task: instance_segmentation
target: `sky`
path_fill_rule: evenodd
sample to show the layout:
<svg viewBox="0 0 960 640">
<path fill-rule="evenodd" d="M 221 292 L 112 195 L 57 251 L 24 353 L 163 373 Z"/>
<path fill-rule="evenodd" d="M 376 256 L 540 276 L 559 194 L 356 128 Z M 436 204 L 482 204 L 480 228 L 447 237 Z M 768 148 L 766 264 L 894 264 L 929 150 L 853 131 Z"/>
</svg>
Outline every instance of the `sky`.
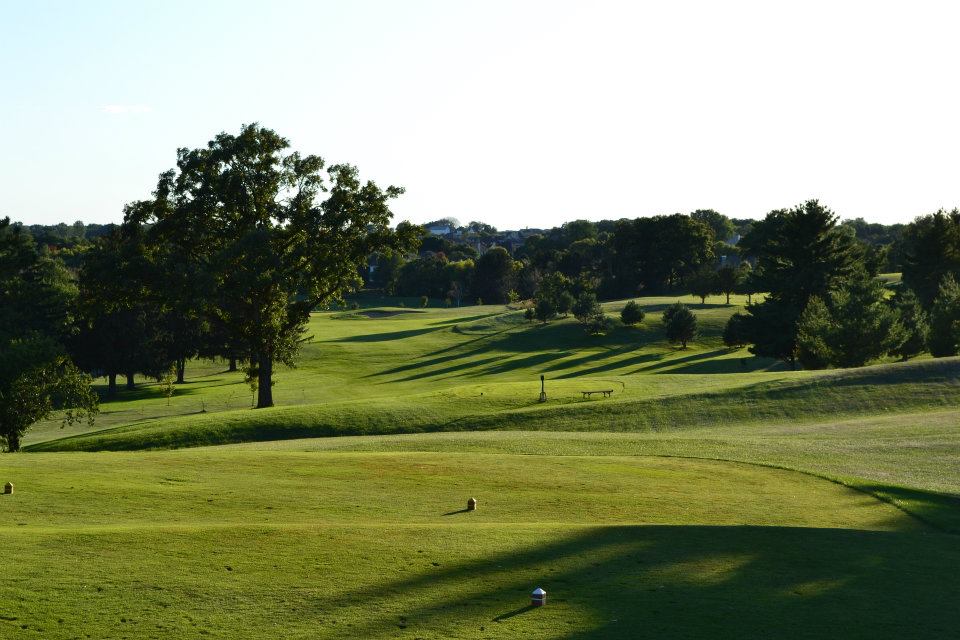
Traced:
<svg viewBox="0 0 960 640">
<path fill-rule="evenodd" d="M 159 173 L 174 166 L 178 147 L 200 147 L 220 131 L 237 132 L 243 123 L 258 122 L 289 138 L 294 149 L 357 165 L 363 177 L 407 188 L 394 205 L 395 219 L 423 222 L 447 216 L 508 228 L 556 226 L 568 220 L 634 217 L 712 208 L 732 217 L 753 217 L 816 197 L 841 216 L 891 224 L 960 204 L 960 89 L 956 43 L 960 4 L 944 2 L 769 2 L 460 0 L 214 1 L 72 2 L 0 0 L 0 215 L 28 223 L 119 222 L 125 202 L 149 197 Z"/>
</svg>

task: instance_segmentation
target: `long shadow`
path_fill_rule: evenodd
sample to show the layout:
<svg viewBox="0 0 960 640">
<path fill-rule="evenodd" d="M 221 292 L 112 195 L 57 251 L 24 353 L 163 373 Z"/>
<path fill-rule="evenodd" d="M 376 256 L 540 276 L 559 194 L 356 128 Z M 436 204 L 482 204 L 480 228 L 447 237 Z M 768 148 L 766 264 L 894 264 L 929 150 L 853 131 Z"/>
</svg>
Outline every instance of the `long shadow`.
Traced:
<svg viewBox="0 0 960 640">
<path fill-rule="evenodd" d="M 106 405 L 141 400 L 151 400 L 162 399 L 166 397 L 162 388 L 157 383 L 140 383 L 134 390 L 120 389 L 114 394 L 109 394 L 107 385 L 93 385 L 93 389 L 100 395 L 100 405 Z M 181 396 L 189 396 L 202 393 L 211 388 L 239 384 L 241 379 L 234 381 L 224 382 L 220 384 L 206 384 L 202 387 L 189 387 L 190 384 L 199 385 L 200 381 L 187 382 L 174 385 L 174 397 Z"/>
<path fill-rule="evenodd" d="M 501 356 L 493 359 L 499 361 L 501 363 L 473 373 L 476 376 L 501 374 L 518 369 L 536 367 L 544 363 L 569 356 L 572 352 L 564 351 L 563 352 L 543 353 L 538 353 L 524 357 L 517 357 L 505 359 Z"/>
<path fill-rule="evenodd" d="M 762 371 L 784 371 L 790 369 L 785 363 L 771 359 L 753 356 L 742 358 L 720 358 L 696 362 L 684 365 L 671 370 L 670 373 L 685 374 L 721 374 L 742 373 Z"/>
<path fill-rule="evenodd" d="M 354 335 L 327 341 L 328 342 L 380 342 L 398 340 L 413 337 L 440 330 L 443 327 L 438 327 L 430 328 L 426 328 L 368 334 Z"/>
<path fill-rule="evenodd" d="M 422 371 L 400 378 L 399 381 L 409 381 L 427 378 L 438 377 L 461 371 L 478 367 L 500 360 L 500 356 L 493 356 L 488 358 L 476 360 L 470 360 L 436 370 Z"/>
<path fill-rule="evenodd" d="M 678 358 L 664 358 L 657 362 L 648 366 L 638 369 L 632 373 L 643 371 L 652 371 L 679 364 L 702 360 L 707 360 L 715 357 L 721 354 L 727 353 L 727 349 L 723 348 L 705 352 L 699 352 Z"/>
<path fill-rule="evenodd" d="M 572 368 L 598 360 L 612 358 L 632 351 L 639 347 L 636 345 L 626 345 L 619 347 L 611 348 L 601 351 L 593 351 L 577 358 L 568 359 L 557 363 L 545 369 L 544 372 L 552 372 Z"/>
<path fill-rule="evenodd" d="M 960 548 L 957 537 L 939 533 L 743 526 L 611 526 L 575 528 L 520 528 L 514 540 L 526 540 L 509 552 L 476 556 L 450 567 L 395 580 L 379 581 L 317 603 L 319 611 L 360 605 L 393 593 L 419 606 L 403 608 L 411 632 L 415 634 L 418 622 L 451 635 L 488 621 L 498 625 L 498 633 L 520 637 L 526 632 L 523 603 L 534 585 L 546 588 L 549 604 L 541 611 L 555 624 L 574 620 L 564 638 L 635 638 L 639 629 L 646 638 L 856 638 L 953 637 L 960 623 L 960 608 L 955 607 L 955 595 L 960 587 Z M 390 625 L 389 612 L 400 607 L 381 602 L 352 633 L 369 636 Z M 450 529 L 443 535 L 480 552 L 481 546 L 471 540 L 475 533 L 467 529 Z M 504 533 L 500 533 L 494 548 L 502 548 Z"/>
<path fill-rule="evenodd" d="M 434 366 L 448 362 L 473 356 L 478 354 L 487 352 L 487 349 L 477 348 L 462 353 L 450 354 L 409 363 L 381 371 L 369 374 L 364 377 L 371 377 L 397 374 L 409 371 Z"/>
<path fill-rule="evenodd" d="M 481 314 L 479 315 L 453 318 L 430 323 L 431 326 L 439 326 L 452 325 L 466 323 L 493 316 L 498 314 Z"/>
<path fill-rule="evenodd" d="M 506 328 L 487 334 L 483 334 L 465 341 L 427 353 L 422 357 L 428 357 L 435 356 L 464 348 L 467 345 L 469 345 L 486 340 L 489 340 L 497 336 L 515 329 L 515 327 L 506 327 Z"/>
<path fill-rule="evenodd" d="M 660 359 L 662 356 L 658 354 L 639 354 L 633 357 L 608 362 L 586 369 L 566 373 L 556 377 L 559 379 L 565 379 L 588 376 L 607 372 L 642 363 Z"/>
<path fill-rule="evenodd" d="M 502 622 L 516 616 L 523 614 L 538 608 L 531 604 L 532 605 L 527 605 L 499 615 L 492 619 L 495 622 Z"/>
</svg>

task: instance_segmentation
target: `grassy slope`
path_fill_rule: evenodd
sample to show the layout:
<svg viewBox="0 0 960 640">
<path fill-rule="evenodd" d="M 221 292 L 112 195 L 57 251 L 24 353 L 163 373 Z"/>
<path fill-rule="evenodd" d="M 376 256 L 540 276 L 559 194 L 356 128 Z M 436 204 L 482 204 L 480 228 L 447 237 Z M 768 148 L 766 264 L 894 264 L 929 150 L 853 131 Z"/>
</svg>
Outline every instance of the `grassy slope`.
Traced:
<svg viewBox="0 0 960 640">
<path fill-rule="evenodd" d="M 152 385 L 107 404 L 93 433 L 85 426 L 62 432 L 54 423 L 41 426 L 25 441 L 32 450 L 133 450 L 318 436 L 502 429 L 549 430 L 659 431 L 705 425 L 786 422 L 953 406 L 960 398 L 956 377 L 960 366 L 955 360 L 888 365 L 850 372 L 819 374 L 785 371 L 776 363 L 723 349 L 717 338 L 726 319 L 738 306 L 696 305 L 704 333 L 693 349 L 682 351 L 668 346 L 661 335 L 658 313 L 670 299 L 642 299 L 649 316 L 641 328 L 618 328 L 605 336 L 589 337 L 571 319 L 540 327 L 523 322 L 519 312 L 505 312 L 502 307 L 427 311 L 404 309 L 382 312 L 316 314 L 311 325 L 314 338 L 306 347 L 300 368 L 278 374 L 276 409 L 249 411 L 249 392 L 238 375 L 210 371 L 210 365 L 192 367 L 198 374 L 168 403 Z M 614 389 L 612 399 L 582 401 L 580 389 Z M 536 403 L 541 372 L 548 377 L 548 403 Z M 608 306 L 614 314 L 622 303 Z"/>
<path fill-rule="evenodd" d="M 844 627 L 844 637 L 947 636 L 960 620 L 951 595 L 958 589 L 956 538 L 930 529 L 894 508 L 850 489 L 795 472 L 719 462 L 615 456 L 546 456 L 464 453 L 340 453 L 230 448 L 145 453 L 43 454 L 4 457 L 2 473 L 17 480 L 17 494 L 0 497 L 0 536 L 10 562 L 0 583 L 0 636 L 33 637 L 311 637 L 500 638 L 635 637 L 638 628 L 662 637 L 825 637 Z M 551 603 L 543 611 L 526 609 L 527 595 L 536 584 L 547 588 Z M 472 514 L 460 510 L 467 495 L 479 497 L 480 509 Z"/>
<path fill-rule="evenodd" d="M 370 318 L 355 314 L 317 314 L 301 368 L 279 375 L 276 410 L 246 411 L 249 393 L 237 376 L 202 364 L 169 404 L 150 386 L 109 403 L 94 432 L 62 431 L 50 423 L 31 435 L 31 449 L 125 449 L 249 441 L 231 446 L 147 452 L 49 453 L 0 457 L 0 476 L 18 483 L 15 496 L 0 496 L 0 544 L 16 562 L 0 584 L 0 635 L 16 629 L 21 637 L 129 636 L 498 638 L 635 637 L 638 631 L 664 637 L 947 637 L 960 625 L 953 596 L 960 588 L 960 556 L 953 531 L 960 531 L 957 360 L 924 361 L 836 373 L 793 372 L 719 347 L 717 335 L 732 308 L 710 305 L 698 311 L 706 336 L 687 353 L 668 348 L 651 316 L 643 326 L 589 339 L 570 321 L 535 328 L 496 308 L 443 310 Z M 525 609 L 526 594 L 541 583 L 552 596 L 545 610 Z M 442 430 L 462 431 L 299 440 L 295 436 Z M 583 402 L 578 389 L 611 387 L 614 398 Z M 535 403 L 540 372 L 549 377 L 550 403 Z M 480 498 L 479 513 L 458 512 L 468 494 Z M 646 299 L 649 312 L 670 300 Z M 738 460 L 744 465 L 695 458 Z"/>
</svg>

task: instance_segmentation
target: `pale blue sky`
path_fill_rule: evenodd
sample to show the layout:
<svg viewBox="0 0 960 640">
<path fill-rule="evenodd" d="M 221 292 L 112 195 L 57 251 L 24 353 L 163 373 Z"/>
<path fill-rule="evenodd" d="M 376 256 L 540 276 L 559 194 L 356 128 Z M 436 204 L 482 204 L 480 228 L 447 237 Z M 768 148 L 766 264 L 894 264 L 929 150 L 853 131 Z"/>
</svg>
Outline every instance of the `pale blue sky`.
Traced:
<svg viewBox="0 0 960 640">
<path fill-rule="evenodd" d="M 955 32 L 960 25 L 951 3 L 817 2 L 794 3 L 742 2 L 385 1 L 295 2 L 56 2 L 0 0 L 0 214 L 30 223 L 118 221 L 125 202 L 148 196 L 159 173 L 173 165 L 177 146 L 200 146 L 217 133 L 256 120 L 288 137 L 297 148 L 336 162 L 352 162 L 377 182 L 404 185 L 409 192 L 394 206 L 398 216 L 420 222 L 443 216 L 484 220 L 502 228 L 555 225 L 579 217 L 597 219 L 715 208 L 729 215 L 752 217 L 817 196 L 841 215 L 891 223 L 960 203 L 960 121 L 957 111 Z"/>
</svg>

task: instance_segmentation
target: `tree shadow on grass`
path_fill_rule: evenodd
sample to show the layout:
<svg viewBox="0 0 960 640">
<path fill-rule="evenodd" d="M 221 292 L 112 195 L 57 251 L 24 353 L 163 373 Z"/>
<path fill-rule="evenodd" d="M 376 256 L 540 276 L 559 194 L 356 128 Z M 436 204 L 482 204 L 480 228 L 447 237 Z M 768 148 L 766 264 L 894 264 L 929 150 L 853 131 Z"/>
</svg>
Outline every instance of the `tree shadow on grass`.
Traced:
<svg viewBox="0 0 960 640">
<path fill-rule="evenodd" d="M 567 379 L 595 375 L 601 373 L 605 373 L 642 363 L 661 359 L 662 354 L 651 354 L 647 353 L 608 362 L 586 369 L 566 373 L 557 377 L 557 379 Z"/>
<path fill-rule="evenodd" d="M 427 378 L 440 377 L 464 370 L 482 366 L 502 359 L 499 355 L 486 358 L 465 361 L 439 369 L 427 371 L 423 371 L 400 378 L 398 381 L 409 381 Z"/>
<path fill-rule="evenodd" d="M 430 323 L 431 326 L 443 326 L 461 324 L 467 323 L 486 318 L 500 314 L 480 314 L 471 316 L 451 318 Z"/>
<path fill-rule="evenodd" d="M 125 403 L 133 401 L 165 399 L 166 395 L 161 386 L 155 383 L 151 383 L 147 385 L 141 385 L 132 390 L 120 389 L 114 394 L 109 394 L 107 385 L 93 385 L 93 389 L 100 395 L 100 405 L 110 405 L 116 403 Z M 241 383 L 241 380 L 220 384 L 189 387 L 189 384 L 198 384 L 199 382 L 175 384 L 173 397 L 194 395 L 201 394 L 212 387 L 227 386 Z"/>
<path fill-rule="evenodd" d="M 534 368 L 545 363 L 551 362 L 560 358 L 568 357 L 572 352 L 567 351 L 538 353 L 523 357 L 500 357 L 494 358 L 500 363 L 479 371 L 472 372 L 471 376 L 478 376 L 497 375 L 524 368 Z"/>
<path fill-rule="evenodd" d="M 727 348 L 722 348 L 710 351 L 700 352 L 677 358 L 661 358 L 658 362 L 636 370 L 634 373 L 654 371 L 660 369 L 680 364 L 712 359 L 719 355 L 728 353 Z M 673 371 L 668 372 L 673 374 Z"/>
<path fill-rule="evenodd" d="M 317 604 L 324 610 L 355 607 L 377 600 L 379 607 L 365 609 L 362 623 L 350 631 L 367 637 L 391 628 L 390 612 L 402 608 L 409 632 L 423 628 L 433 634 L 455 634 L 493 622 L 498 634 L 520 637 L 537 632 L 527 624 L 543 624 L 551 637 L 586 638 L 636 638 L 640 629 L 647 638 L 860 638 L 951 637 L 960 623 L 960 610 L 954 604 L 960 584 L 960 547 L 955 536 L 935 533 L 745 526 L 615 526 L 567 529 L 555 527 L 520 527 L 515 536 L 529 540 L 508 552 L 485 555 L 403 579 L 380 581 Z M 531 588 L 540 585 L 548 592 L 548 603 L 532 621 L 522 614 Z M 472 533 L 459 527 L 444 534 L 462 544 Z"/>
<path fill-rule="evenodd" d="M 442 327 L 426 327 L 428 328 L 413 329 L 389 332 L 381 332 L 369 334 L 352 335 L 327 341 L 328 342 L 381 342 L 405 339 L 434 332 L 442 329 Z"/>
<path fill-rule="evenodd" d="M 719 374 L 746 373 L 762 371 L 786 371 L 790 369 L 786 363 L 768 358 L 752 356 L 741 358 L 717 358 L 689 363 L 668 371 L 669 373 L 684 374 Z"/>
</svg>

